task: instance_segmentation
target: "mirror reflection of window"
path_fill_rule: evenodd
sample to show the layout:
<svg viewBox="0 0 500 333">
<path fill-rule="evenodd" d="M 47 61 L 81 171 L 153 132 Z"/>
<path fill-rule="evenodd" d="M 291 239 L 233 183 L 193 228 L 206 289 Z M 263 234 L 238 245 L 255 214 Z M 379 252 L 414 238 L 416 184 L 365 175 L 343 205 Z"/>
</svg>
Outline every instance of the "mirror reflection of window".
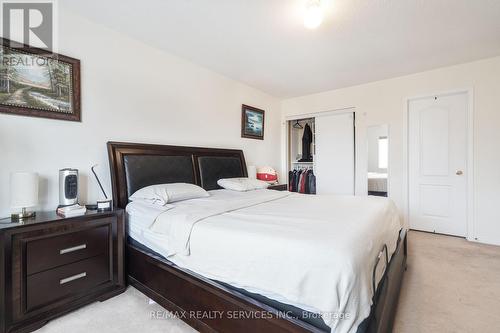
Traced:
<svg viewBox="0 0 500 333">
<path fill-rule="evenodd" d="M 368 150 L 367 163 L 368 195 L 381 196 L 388 197 L 388 177 L 389 145 L 389 140 L 388 125 L 379 125 L 377 126 L 372 126 L 367 128 L 367 144 Z"/>
<path fill-rule="evenodd" d="M 378 142 L 378 165 L 379 169 L 387 169 L 388 167 L 388 140 L 387 136 L 382 136 L 384 137 L 379 137 Z"/>
</svg>

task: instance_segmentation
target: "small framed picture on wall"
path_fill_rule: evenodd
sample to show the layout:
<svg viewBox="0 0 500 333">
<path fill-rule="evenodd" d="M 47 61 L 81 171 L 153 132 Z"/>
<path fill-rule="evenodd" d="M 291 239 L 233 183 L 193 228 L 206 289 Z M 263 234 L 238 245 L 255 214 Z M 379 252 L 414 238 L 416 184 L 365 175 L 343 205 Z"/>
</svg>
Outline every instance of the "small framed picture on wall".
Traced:
<svg viewBox="0 0 500 333">
<path fill-rule="evenodd" d="M 246 138 L 258 139 L 263 140 L 264 138 L 264 131 L 265 111 L 251 106 L 246 105 L 242 105 L 242 114 L 241 133 L 241 137 Z"/>
</svg>

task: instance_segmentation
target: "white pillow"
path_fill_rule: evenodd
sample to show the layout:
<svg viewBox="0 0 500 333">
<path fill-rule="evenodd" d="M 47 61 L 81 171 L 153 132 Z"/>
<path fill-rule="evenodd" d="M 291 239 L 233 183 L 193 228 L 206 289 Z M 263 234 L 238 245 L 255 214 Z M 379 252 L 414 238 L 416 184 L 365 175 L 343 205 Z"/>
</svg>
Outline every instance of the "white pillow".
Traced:
<svg viewBox="0 0 500 333">
<path fill-rule="evenodd" d="M 267 182 L 255 179 L 245 178 L 228 178 L 226 179 L 221 179 L 217 181 L 217 184 L 225 189 L 237 191 L 249 191 L 259 189 L 266 189 L 269 185 Z"/>
<path fill-rule="evenodd" d="M 163 184 L 147 186 L 137 191 L 131 196 L 129 198 L 130 201 L 134 201 L 138 200 L 147 201 L 154 204 L 160 205 L 164 205 L 168 203 L 185 200 L 204 197 L 208 197 L 209 195 L 207 191 L 197 185 L 185 183 L 171 183 L 169 184 Z"/>
</svg>

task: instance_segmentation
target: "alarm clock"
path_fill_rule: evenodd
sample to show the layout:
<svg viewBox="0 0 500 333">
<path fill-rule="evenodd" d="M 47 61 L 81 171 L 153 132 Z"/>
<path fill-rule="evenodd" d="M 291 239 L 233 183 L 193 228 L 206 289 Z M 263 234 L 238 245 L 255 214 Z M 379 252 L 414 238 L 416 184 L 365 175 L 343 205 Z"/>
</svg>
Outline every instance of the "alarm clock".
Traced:
<svg viewBox="0 0 500 333">
<path fill-rule="evenodd" d="M 68 206 L 78 204 L 78 170 L 76 169 L 67 168 L 59 170 L 59 207 Z"/>
</svg>

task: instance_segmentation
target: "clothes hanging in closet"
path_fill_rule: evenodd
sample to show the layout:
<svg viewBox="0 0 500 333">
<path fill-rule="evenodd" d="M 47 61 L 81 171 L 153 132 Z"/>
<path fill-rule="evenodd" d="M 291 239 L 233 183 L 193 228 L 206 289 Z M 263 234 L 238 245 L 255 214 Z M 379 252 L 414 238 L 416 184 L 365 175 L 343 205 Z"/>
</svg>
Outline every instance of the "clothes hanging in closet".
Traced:
<svg viewBox="0 0 500 333">
<path fill-rule="evenodd" d="M 302 158 L 298 161 L 304 162 L 308 162 L 312 161 L 311 149 L 311 145 L 313 138 L 312 130 L 311 129 L 308 123 L 304 126 L 304 130 L 302 140 Z"/>
<path fill-rule="evenodd" d="M 288 180 L 288 190 L 291 192 L 295 192 L 293 191 L 294 187 L 293 189 L 294 179 L 294 175 L 293 171 L 289 171 Z"/>
<path fill-rule="evenodd" d="M 301 169 L 297 170 L 289 171 L 289 191 L 293 192 L 297 192 L 307 194 L 316 194 L 316 180 L 312 169 Z"/>
<path fill-rule="evenodd" d="M 309 194 L 316 194 L 316 178 L 314 174 L 311 169 L 311 171 L 308 178 L 308 190 L 307 190 Z"/>
<path fill-rule="evenodd" d="M 312 173 L 307 173 L 307 175 L 304 181 L 304 193 L 310 193 L 309 191 L 310 185 L 309 185 L 311 174 Z"/>
</svg>

